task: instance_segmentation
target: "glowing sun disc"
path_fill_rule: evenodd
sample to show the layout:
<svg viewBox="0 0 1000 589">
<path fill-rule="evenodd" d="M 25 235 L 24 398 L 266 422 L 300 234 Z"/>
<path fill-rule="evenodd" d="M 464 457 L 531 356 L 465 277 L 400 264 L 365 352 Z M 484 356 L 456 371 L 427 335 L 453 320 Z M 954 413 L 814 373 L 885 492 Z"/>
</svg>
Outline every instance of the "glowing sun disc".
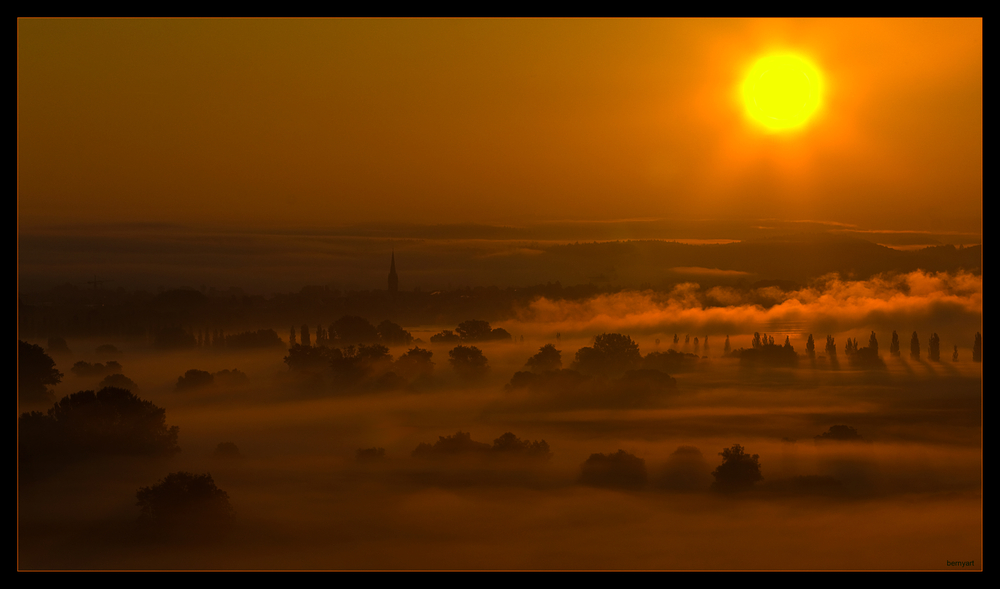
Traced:
<svg viewBox="0 0 1000 589">
<path fill-rule="evenodd" d="M 819 70 L 807 60 L 797 55 L 782 54 L 769 56 L 759 59 L 744 78 L 742 92 L 747 114 L 754 121 L 773 131 L 793 129 L 803 126 L 820 106 L 822 82 Z"/>
</svg>

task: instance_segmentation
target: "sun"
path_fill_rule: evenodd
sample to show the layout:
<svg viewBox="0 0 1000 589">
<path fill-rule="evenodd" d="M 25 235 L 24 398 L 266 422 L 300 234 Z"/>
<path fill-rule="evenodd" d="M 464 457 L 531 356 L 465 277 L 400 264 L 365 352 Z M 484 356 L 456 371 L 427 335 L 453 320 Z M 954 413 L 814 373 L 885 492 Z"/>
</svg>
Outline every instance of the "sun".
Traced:
<svg viewBox="0 0 1000 589">
<path fill-rule="evenodd" d="M 805 58 L 792 54 L 775 54 L 757 60 L 744 78 L 742 85 L 742 95 L 747 114 L 750 118 L 770 131 L 786 131 L 803 127 L 820 107 L 822 95 L 822 79 L 818 68 Z"/>
</svg>

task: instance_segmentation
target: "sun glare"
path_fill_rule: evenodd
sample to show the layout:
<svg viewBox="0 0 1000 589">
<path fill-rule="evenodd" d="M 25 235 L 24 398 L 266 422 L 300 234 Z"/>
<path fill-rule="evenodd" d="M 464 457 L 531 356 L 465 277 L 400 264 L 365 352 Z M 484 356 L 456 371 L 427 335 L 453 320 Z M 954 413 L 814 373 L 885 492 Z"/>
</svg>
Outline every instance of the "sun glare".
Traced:
<svg viewBox="0 0 1000 589">
<path fill-rule="evenodd" d="M 781 54 L 760 58 L 752 67 L 743 80 L 742 95 L 747 114 L 753 120 L 772 131 L 782 131 L 802 128 L 820 106 L 822 82 L 819 70 L 804 57 L 788 54 Z"/>
</svg>

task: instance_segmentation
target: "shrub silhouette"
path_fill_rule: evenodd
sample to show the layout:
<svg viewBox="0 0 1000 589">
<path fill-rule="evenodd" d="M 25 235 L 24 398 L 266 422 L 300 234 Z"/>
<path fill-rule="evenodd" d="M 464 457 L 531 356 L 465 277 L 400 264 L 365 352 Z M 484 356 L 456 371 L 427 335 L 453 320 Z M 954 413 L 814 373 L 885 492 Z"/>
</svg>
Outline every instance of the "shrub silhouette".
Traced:
<svg viewBox="0 0 1000 589">
<path fill-rule="evenodd" d="M 235 443 L 231 442 L 222 442 L 218 444 L 214 453 L 214 458 L 231 459 L 242 459 L 242 455 Z"/>
<path fill-rule="evenodd" d="M 111 360 L 105 364 L 99 363 L 91 364 L 84 361 L 79 361 L 74 364 L 71 370 L 74 374 L 80 377 L 104 376 L 123 372 L 121 364 L 116 361 Z"/>
<path fill-rule="evenodd" d="M 647 472 L 644 460 L 619 449 L 617 453 L 607 455 L 598 453 L 592 454 L 581 466 L 580 482 L 591 486 L 608 487 L 639 488 L 647 482 Z"/>
<path fill-rule="evenodd" d="M 151 539 L 173 541 L 208 541 L 222 539 L 229 531 L 235 516 L 227 493 L 218 488 L 210 474 L 196 475 L 185 472 L 171 473 L 153 487 L 142 487 L 136 492 L 137 504 L 140 509 L 139 522 L 140 535 Z"/>
<path fill-rule="evenodd" d="M 855 428 L 845 425 L 832 425 L 828 431 L 814 437 L 817 443 L 824 441 L 862 441 L 862 438 Z"/>
<path fill-rule="evenodd" d="M 452 436 L 439 436 L 439 440 L 434 444 L 421 443 L 412 453 L 412 457 L 453 456 L 472 453 L 488 452 L 491 447 L 487 444 L 471 440 L 471 433 L 459 431 Z"/>
<path fill-rule="evenodd" d="M 496 455 L 516 457 L 526 457 L 546 459 L 550 459 L 552 454 L 546 440 L 536 441 L 522 440 L 509 431 L 494 440 L 493 447 L 489 450 Z"/>
<path fill-rule="evenodd" d="M 750 489 L 754 483 L 763 480 L 760 470 L 759 455 L 752 455 L 745 454 L 744 449 L 741 445 L 736 444 L 729 448 L 725 449 L 720 454 L 723 458 L 723 463 L 713 471 L 712 475 L 716 479 L 712 486 L 714 490 L 725 492 L 742 491 Z"/>
<path fill-rule="evenodd" d="M 470 433 L 460 431 L 452 436 L 439 436 L 439 440 L 433 444 L 422 443 L 413 451 L 412 456 L 418 458 L 473 456 L 500 458 L 536 458 L 548 460 L 551 456 L 549 445 L 544 440 L 540 441 L 522 440 L 509 431 L 494 440 L 492 447 L 488 444 L 472 440 Z M 360 460 L 362 451 L 358 450 Z"/>
</svg>

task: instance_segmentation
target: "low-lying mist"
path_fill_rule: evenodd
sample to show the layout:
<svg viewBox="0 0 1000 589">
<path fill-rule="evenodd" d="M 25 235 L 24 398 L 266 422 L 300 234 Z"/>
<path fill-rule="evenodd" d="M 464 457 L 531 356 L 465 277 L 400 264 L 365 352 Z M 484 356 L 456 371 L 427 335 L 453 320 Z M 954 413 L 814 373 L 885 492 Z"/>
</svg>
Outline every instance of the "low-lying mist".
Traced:
<svg viewBox="0 0 1000 589">
<path fill-rule="evenodd" d="M 322 363 L 314 374 L 297 372 L 285 362 L 289 349 L 156 351 L 138 341 L 70 340 L 71 349 L 90 350 L 112 342 L 119 352 L 114 359 L 135 395 L 166 410 L 166 424 L 179 427 L 179 454 L 160 457 L 93 456 L 54 463 L 21 475 L 19 490 L 19 568 L 27 569 L 945 569 L 947 561 L 982 563 L 981 362 L 972 361 L 972 342 L 982 314 L 982 279 L 973 275 L 914 273 L 865 281 L 826 279 L 802 290 L 774 292 L 770 303 L 742 299 L 737 292 L 679 287 L 671 293 L 626 292 L 578 302 L 537 300 L 511 321 L 499 323 L 513 338 L 475 343 L 489 366 L 478 373 L 461 372 L 449 358 L 456 343 L 428 341 L 446 325 L 410 329 L 416 344 L 389 346 L 385 357 L 348 384 Z M 136 536 L 136 492 L 176 472 L 209 473 L 235 510 L 233 528 L 224 539 L 212 542 L 153 541 Z M 109 360 L 95 351 L 55 357 L 64 379 L 54 387 L 55 398 L 107 386 L 95 364 Z M 748 362 L 739 349 L 753 349 L 753 333 L 767 331 L 779 348 L 787 336 L 798 360 L 790 365 Z M 597 366 L 584 349 L 601 349 L 603 332 L 632 336 L 618 341 L 639 359 Z M 876 331 L 881 366 L 853 364 L 843 345 L 851 338 L 865 344 Z M 723 454 L 738 445 L 755 476 L 726 480 Z M 398 359 L 416 346 L 429 352 L 432 365 L 418 375 L 404 372 Z M 930 333 L 940 333 L 940 359 L 927 357 Z M 924 355 L 910 357 L 912 331 L 918 331 Z M 898 330 L 902 353 L 890 353 L 891 331 Z M 836 354 L 823 349 L 827 335 L 834 337 Z M 809 333 L 815 337 L 815 353 L 804 350 Z M 70 370 L 82 360 L 92 364 L 87 370 Z"/>
</svg>

